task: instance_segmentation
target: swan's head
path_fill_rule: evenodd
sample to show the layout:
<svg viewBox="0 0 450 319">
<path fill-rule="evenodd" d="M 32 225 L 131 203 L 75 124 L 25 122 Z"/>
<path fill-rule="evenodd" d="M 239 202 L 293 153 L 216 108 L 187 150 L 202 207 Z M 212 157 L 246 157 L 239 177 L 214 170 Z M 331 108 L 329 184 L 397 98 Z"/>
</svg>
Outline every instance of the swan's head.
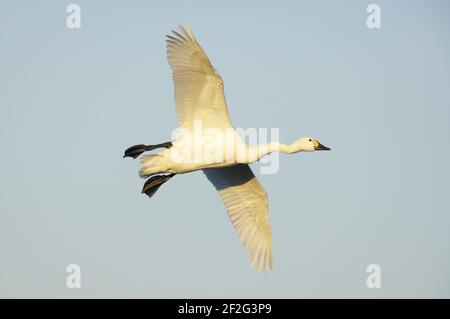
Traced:
<svg viewBox="0 0 450 319">
<path fill-rule="evenodd" d="M 303 137 L 295 142 L 295 148 L 299 151 L 307 151 L 311 152 L 313 151 L 330 150 L 330 148 L 325 146 L 321 144 L 318 140 L 311 137 Z"/>
</svg>

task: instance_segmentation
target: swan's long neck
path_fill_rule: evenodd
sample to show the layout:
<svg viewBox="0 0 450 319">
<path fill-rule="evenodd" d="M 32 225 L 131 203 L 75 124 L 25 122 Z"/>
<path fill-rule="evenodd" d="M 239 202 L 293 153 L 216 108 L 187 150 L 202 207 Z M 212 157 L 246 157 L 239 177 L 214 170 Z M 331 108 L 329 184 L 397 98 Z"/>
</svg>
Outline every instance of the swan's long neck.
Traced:
<svg viewBox="0 0 450 319">
<path fill-rule="evenodd" d="M 261 159 L 261 158 L 274 152 L 278 152 L 282 153 L 289 154 L 295 153 L 301 151 L 297 146 L 296 148 L 295 144 L 288 145 L 277 142 L 270 142 L 272 143 L 264 144 L 260 144 L 258 145 L 253 147 L 255 150 L 254 154 L 257 155 L 253 158 L 253 161 L 256 161 Z"/>
</svg>

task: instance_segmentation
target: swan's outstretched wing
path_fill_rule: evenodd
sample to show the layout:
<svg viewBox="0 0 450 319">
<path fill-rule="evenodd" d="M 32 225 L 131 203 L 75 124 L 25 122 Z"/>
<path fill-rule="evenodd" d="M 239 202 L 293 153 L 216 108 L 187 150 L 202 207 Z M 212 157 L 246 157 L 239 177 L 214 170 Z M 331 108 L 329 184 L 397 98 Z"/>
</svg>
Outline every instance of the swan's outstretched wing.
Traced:
<svg viewBox="0 0 450 319">
<path fill-rule="evenodd" d="M 180 26 L 180 33 L 173 31 L 173 35 L 167 35 L 167 54 L 168 60 L 173 72 L 173 77 L 175 89 L 175 98 L 177 115 L 180 127 L 188 128 L 192 128 L 195 120 L 202 120 L 202 128 L 207 128 L 212 127 L 220 129 L 231 127 L 231 122 L 229 118 L 227 107 L 224 95 L 223 81 L 220 76 L 211 64 L 207 56 L 195 38 L 191 30 L 188 26 Z"/>
<path fill-rule="evenodd" d="M 238 164 L 233 166 L 222 168 L 212 168 L 203 170 L 207 177 L 216 188 L 227 209 L 228 214 L 234 227 L 238 233 L 243 244 L 246 248 L 251 258 L 251 265 L 257 265 L 258 270 L 272 268 L 272 240 L 271 229 L 268 214 L 268 201 L 267 194 L 262 186 L 256 178 L 247 164 Z"/>
</svg>

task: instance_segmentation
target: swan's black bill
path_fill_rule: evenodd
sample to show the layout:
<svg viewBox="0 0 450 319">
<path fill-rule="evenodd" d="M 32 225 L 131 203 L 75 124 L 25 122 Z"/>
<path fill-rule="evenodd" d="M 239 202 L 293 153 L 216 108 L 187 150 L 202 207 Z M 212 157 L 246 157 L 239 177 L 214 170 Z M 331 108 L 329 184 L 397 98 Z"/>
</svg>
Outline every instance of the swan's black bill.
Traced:
<svg viewBox="0 0 450 319">
<path fill-rule="evenodd" d="M 162 184 L 166 182 L 174 176 L 176 174 L 168 174 L 166 175 L 155 175 L 149 178 L 145 183 L 142 190 L 142 193 L 144 193 L 151 198 L 159 188 Z"/>
<path fill-rule="evenodd" d="M 172 144 L 171 142 L 165 142 L 167 143 L 163 143 L 154 145 L 147 145 L 141 144 L 132 146 L 125 150 L 124 156 L 122 157 L 131 157 L 135 159 L 144 152 L 146 151 L 150 151 L 155 149 L 165 147 L 165 148 L 169 148 L 173 145 Z"/>
<path fill-rule="evenodd" d="M 318 144 L 315 148 L 315 150 L 331 150 L 330 148 L 323 145 L 319 143 Z"/>
</svg>

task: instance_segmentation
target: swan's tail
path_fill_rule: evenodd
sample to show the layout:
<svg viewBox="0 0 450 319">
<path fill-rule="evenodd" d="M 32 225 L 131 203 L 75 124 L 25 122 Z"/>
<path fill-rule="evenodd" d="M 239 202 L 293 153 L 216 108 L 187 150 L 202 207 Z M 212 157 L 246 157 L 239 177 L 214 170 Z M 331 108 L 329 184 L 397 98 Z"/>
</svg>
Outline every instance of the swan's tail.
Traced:
<svg viewBox="0 0 450 319">
<path fill-rule="evenodd" d="M 164 163 L 163 158 L 161 154 L 150 154 L 148 155 L 143 155 L 140 159 L 141 165 L 142 163 L 142 167 L 139 171 L 139 176 L 142 178 L 146 178 L 156 174 L 167 172 L 165 171 L 163 163 Z"/>
</svg>

